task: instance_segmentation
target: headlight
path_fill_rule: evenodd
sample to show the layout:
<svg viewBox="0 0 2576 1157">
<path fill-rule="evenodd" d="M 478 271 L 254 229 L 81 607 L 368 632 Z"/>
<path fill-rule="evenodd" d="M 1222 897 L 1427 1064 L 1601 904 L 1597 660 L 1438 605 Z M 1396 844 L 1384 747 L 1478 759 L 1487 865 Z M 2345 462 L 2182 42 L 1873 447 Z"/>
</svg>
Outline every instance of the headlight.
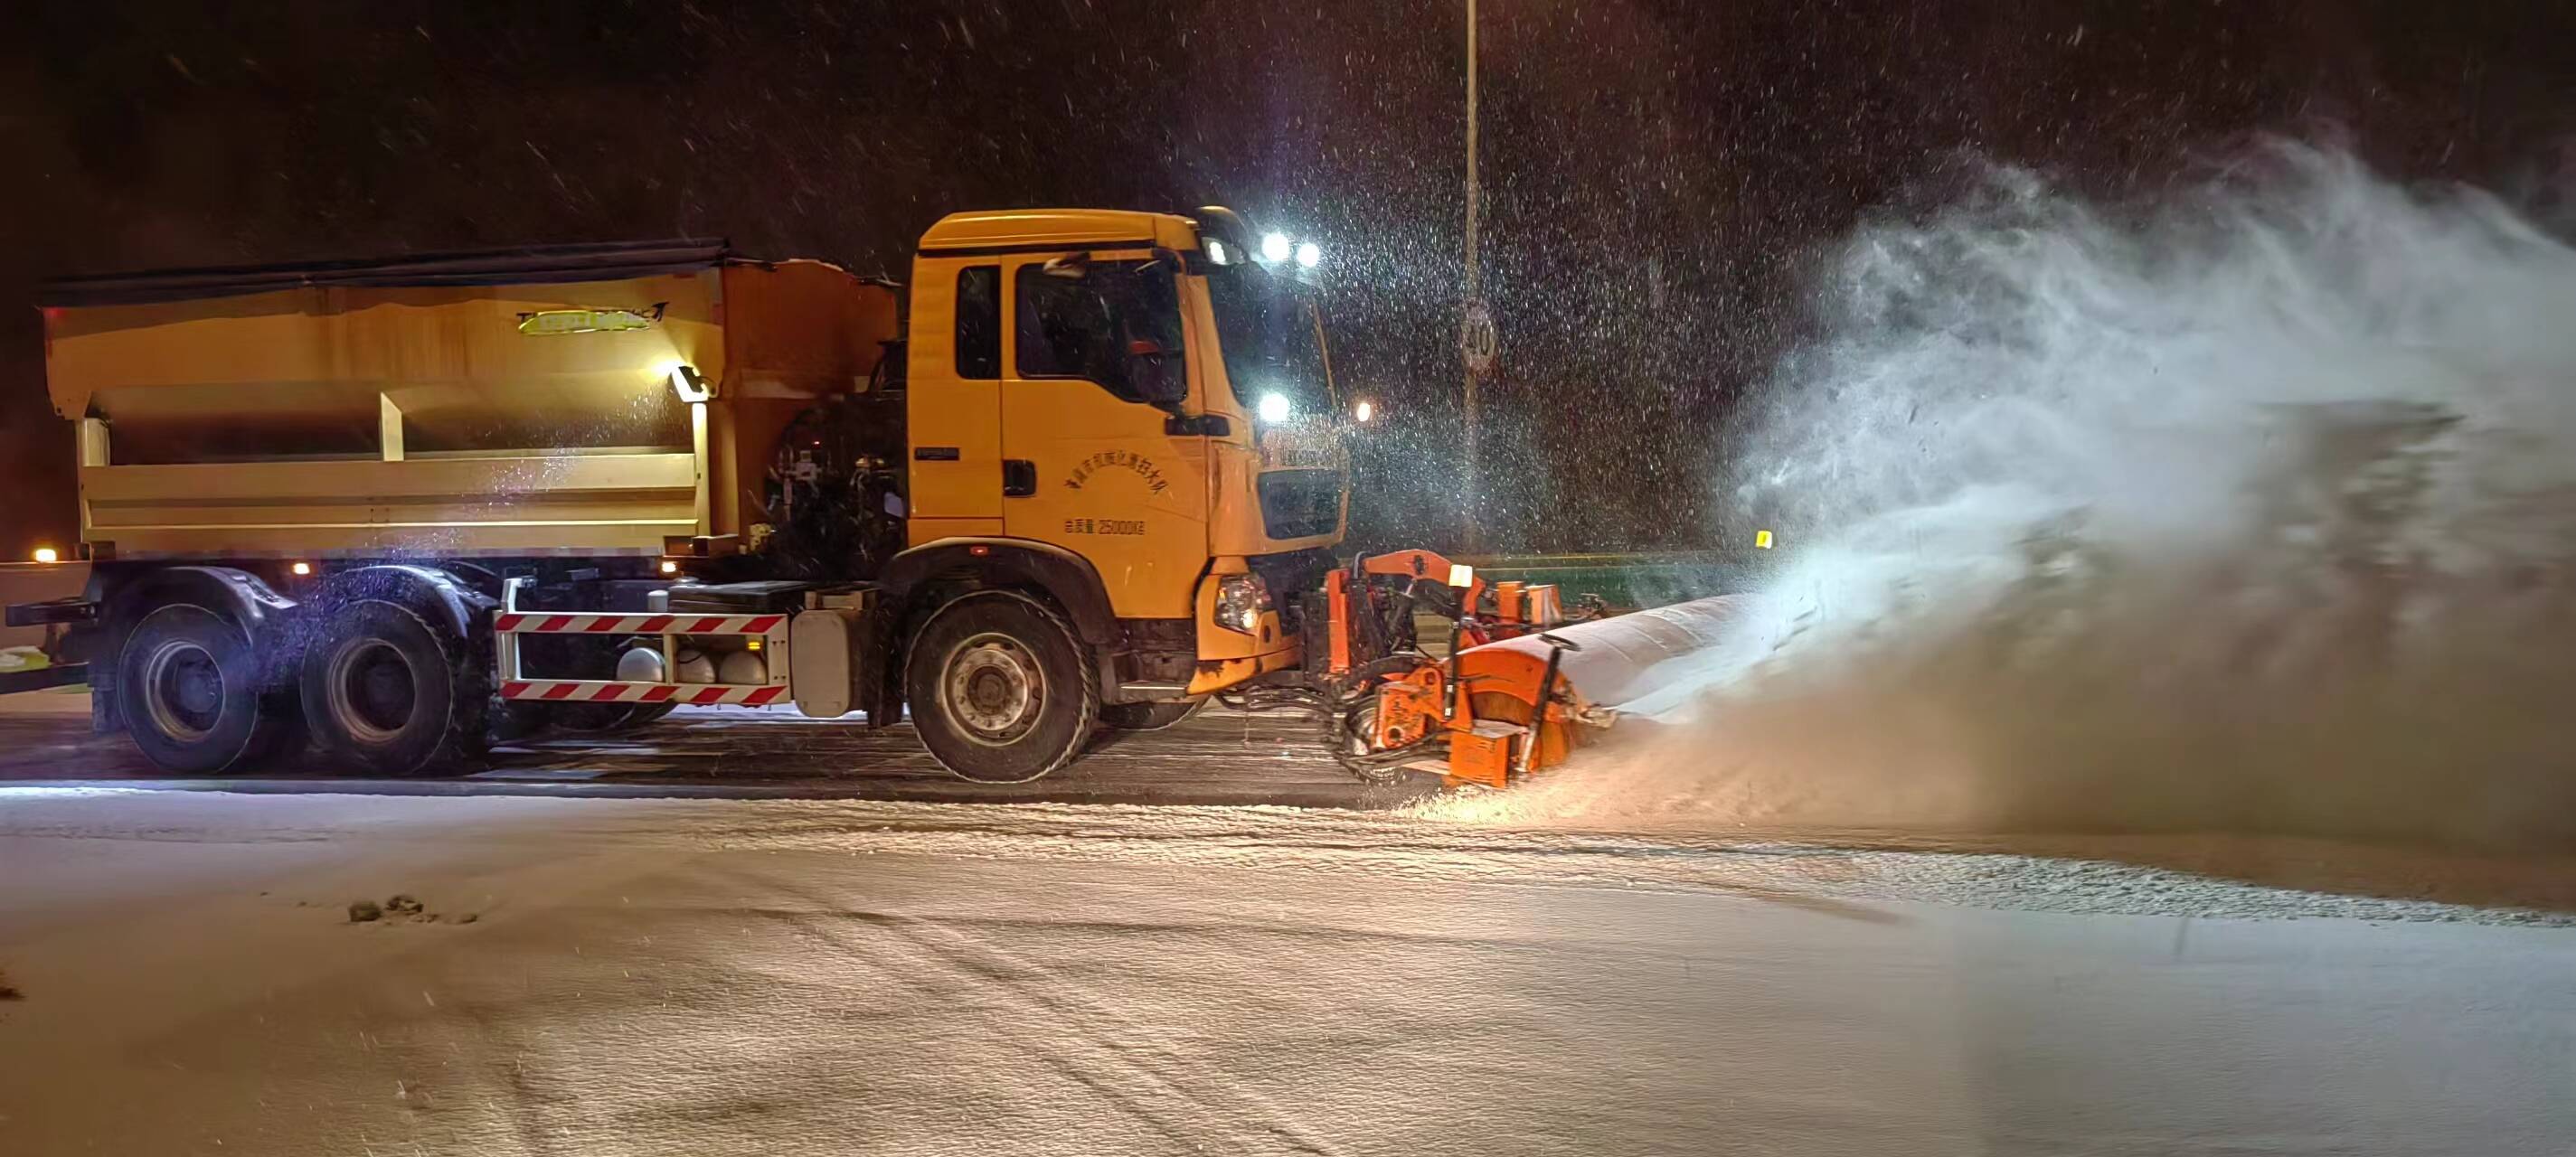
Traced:
<svg viewBox="0 0 2576 1157">
<path fill-rule="evenodd" d="M 1259 574 L 1246 574 L 1223 576 L 1219 580 L 1215 618 L 1217 625 L 1246 634 L 1255 633 L 1262 614 L 1270 609 L 1270 597 L 1265 584 Z"/>
<path fill-rule="evenodd" d="M 1286 422 L 1292 415 L 1292 405 L 1285 395 L 1277 393 L 1266 393 L 1259 398 L 1256 412 L 1259 419 L 1266 423 L 1276 424 Z"/>
</svg>

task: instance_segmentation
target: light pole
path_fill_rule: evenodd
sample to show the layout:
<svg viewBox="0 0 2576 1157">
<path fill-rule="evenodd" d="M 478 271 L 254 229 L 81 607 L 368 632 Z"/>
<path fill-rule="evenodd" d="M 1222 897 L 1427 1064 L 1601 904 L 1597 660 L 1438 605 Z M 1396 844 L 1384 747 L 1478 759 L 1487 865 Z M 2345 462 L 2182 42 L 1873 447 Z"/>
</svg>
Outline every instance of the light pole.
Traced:
<svg viewBox="0 0 2576 1157">
<path fill-rule="evenodd" d="M 1464 253 L 1465 279 L 1461 326 L 1463 355 L 1469 314 L 1480 307 L 1480 283 L 1478 257 L 1478 225 L 1479 193 L 1477 177 L 1477 0 L 1466 0 L 1466 145 Z M 1463 476 L 1464 518 L 1464 548 L 1471 555 L 1479 549 L 1481 540 L 1478 512 L 1479 480 L 1479 414 L 1477 390 L 1478 368 L 1462 355 L 1464 366 L 1463 416 L 1465 425 Z"/>
</svg>

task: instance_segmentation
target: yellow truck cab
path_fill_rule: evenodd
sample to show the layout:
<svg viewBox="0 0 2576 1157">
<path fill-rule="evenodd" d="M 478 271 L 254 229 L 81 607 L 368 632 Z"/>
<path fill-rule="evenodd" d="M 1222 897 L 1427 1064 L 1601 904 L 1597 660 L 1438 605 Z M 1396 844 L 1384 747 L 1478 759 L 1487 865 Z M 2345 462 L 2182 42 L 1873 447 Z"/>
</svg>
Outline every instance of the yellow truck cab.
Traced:
<svg viewBox="0 0 2576 1157">
<path fill-rule="evenodd" d="M 1175 718 L 1207 695 L 1301 660 L 1295 598 L 1318 583 L 1343 532 L 1347 485 L 1321 320 L 1292 277 L 1249 260 L 1250 234 L 1230 212 L 1210 208 L 1197 217 L 1096 210 L 1029 210 L 951 215 L 924 234 L 913 264 L 907 350 L 908 550 L 887 569 L 885 587 L 910 592 L 922 568 L 951 569 L 973 585 L 1021 571 L 1036 578 L 1090 651 L 1110 721 L 1142 727 Z M 1006 742 L 1062 687 L 1006 628 L 977 634 L 941 621 L 948 615 L 1015 621 L 1035 612 L 1006 592 L 930 616 L 908 648 L 905 694 L 926 741 L 950 768 L 978 778 L 1033 775 Z"/>
<path fill-rule="evenodd" d="M 1216 692 L 1298 664 L 1346 513 L 1343 434 L 1320 316 L 1292 263 L 1259 261 L 1252 231 L 1229 211 L 1024 210 L 950 215 L 923 235 L 905 288 L 811 261 L 755 261 L 709 241 L 581 246 L 69 279 L 44 290 L 49 390 L 80 448 L 86 590 L 81 597 L 9 608 L 10 621 L 66 627 L 93 686 L 96 716 L 170 771 L 208 773 L 257 766 L 299 733 L 367 769 L 405 774 L 471 760 L 489 740 L 532 726 L 629 727 L 681 705 L 792 704 L 809 715 L 911 718 L 941 764 L 974 780 L 1034 779 L 1076 757 L 1096 728 L 1161 726 Z"/>
<path fill-rule="evenodd" d="M 911 544 L 993 536 L 1062 547 L 1099 570 L 1114 616 L 1150 631 L 1188 627 L 1198 640 L 1192 669 L 1167 673 L 1198 695 L 1294 660 L 1295 644 L 1270 612 L 1246 621 L 1241 599 L 1221 615 L 1226 577 L 1253 574 L 1253 564 L 1331 546 L 1342 536 L 1343 479 L 1320 328 L 1303 300 L 1267 285 L 1277 274 L 1211 259 L 1192 220 L 1172 216 L 1098 211 L 1029 211 L 952 215 L 926 234 L 915 262 L 910 354 Z"/>
</svg>

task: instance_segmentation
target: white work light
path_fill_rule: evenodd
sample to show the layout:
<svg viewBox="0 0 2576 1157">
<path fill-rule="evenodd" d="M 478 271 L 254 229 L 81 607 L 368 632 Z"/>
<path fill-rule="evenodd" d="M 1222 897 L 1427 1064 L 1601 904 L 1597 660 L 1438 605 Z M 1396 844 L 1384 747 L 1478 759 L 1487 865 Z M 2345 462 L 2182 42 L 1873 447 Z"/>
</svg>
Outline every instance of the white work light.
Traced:
<svg viewBox="0 0 2576 1157">
<path fill-rule="evenodd" d="M 702 403 L 711 400 L 712 390 L 698 370 L 693 366 L 682 364 L 672 368 L 669 373 L 670 385 L 678 399 L 684 403 Z"/>
<path fill-rule="evenodd" d="M 1295 249 L 1295 260 L 1301 268 L 1313 268 L 1320 262 L 1320 247 L 1311 241 L 1298 244 Z"/>
<path fill-rule="evenodd" d="M 1272 262 L 1288 261 L 1292 255 L 1292 245 L 1290 239 L 1284 234 L 1273 232 L 1265 235 L 1262 241 L 1262 251 L 1265 259 Z"/>
<path fill-rule="evenodd" d="M 1265 393 L 1259 400 L 1257 407 L 1257 415 L 1261 421 L 1274 424 L 1284 422 L 1291 416 L 1291 403 L 1285 395 L 1278 393 Z"/>
<path fill-rule="evenodd" d="M 59 561 L 59 554 L 55 548 L 48 546 L 39 546 L 32 552 L 32 559 L 35 563 L 44 564 L 52 564 Z"/>
<path fill-rule="evenodd" d="M 1373 405 L 1369 401 L 1363 400 L 1358 402 L 1354 408 L 1353 415 L 1355 421 L 1361 423 L 1368 423 L 1373 417 Z"/>
</svg>

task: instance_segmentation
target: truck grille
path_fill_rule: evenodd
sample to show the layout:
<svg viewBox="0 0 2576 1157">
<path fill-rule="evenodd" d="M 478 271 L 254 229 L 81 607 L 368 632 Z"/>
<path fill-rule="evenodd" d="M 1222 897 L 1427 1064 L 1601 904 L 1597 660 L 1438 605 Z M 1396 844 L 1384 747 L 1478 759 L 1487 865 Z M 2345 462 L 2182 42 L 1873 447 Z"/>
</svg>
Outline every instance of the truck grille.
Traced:
<svg viewBox="0 0 2576 1157">
<path fill-rule="evenodd" d="M 1334 533 L 1339 528 L 1342 490 L 1340 472 L 1331 470 L 1286 470 L 1262 472 L 1257 483 L 1259 503 L 1268 537 L 1275 540 L 1293 539 Z"/>
</svg>

